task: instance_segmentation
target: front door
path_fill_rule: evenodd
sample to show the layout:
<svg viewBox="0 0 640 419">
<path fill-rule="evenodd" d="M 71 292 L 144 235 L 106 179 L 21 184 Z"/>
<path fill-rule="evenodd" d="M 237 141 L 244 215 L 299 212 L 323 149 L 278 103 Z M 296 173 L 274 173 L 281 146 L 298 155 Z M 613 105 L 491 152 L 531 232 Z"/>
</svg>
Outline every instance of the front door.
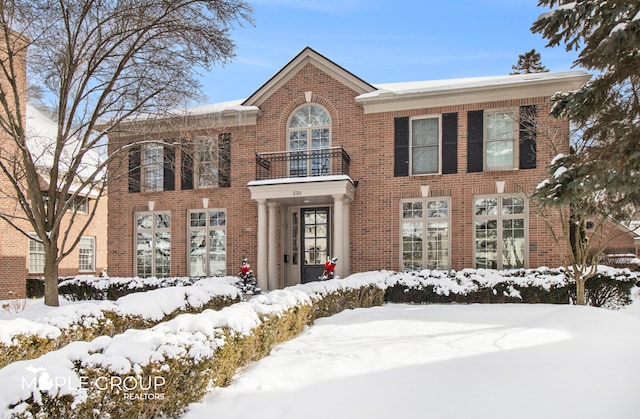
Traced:
<svg viewBox="0 0 640 419">
<path fill-rule="evenodd" d="M 304 248 L 304 254 L 301 266 L 301 282 L 304 283 L 318 280 L 322 273 L 329 254 L 329 233 L 330 229 L 329 218 L 329 207 L 323 207 L 321 208 L 302 208 L 301 238 Z"/>
</svg>

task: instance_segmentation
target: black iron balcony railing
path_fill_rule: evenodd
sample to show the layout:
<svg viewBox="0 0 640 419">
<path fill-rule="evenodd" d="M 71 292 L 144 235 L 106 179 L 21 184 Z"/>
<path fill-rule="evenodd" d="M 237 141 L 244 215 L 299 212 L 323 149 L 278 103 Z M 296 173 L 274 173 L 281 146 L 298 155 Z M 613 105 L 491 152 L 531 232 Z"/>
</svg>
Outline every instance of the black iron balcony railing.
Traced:
<svg viewBox="0 0 640 419">
<path fill-rule="evenodd" d="M 280 179 L 285 178 L 308 177 L 339 175 L 348 175 L 350 158 L 342 146 L 312 150 L 290 151 L 278 152 L 256 153 L 256 180 Z"/>
</svg>

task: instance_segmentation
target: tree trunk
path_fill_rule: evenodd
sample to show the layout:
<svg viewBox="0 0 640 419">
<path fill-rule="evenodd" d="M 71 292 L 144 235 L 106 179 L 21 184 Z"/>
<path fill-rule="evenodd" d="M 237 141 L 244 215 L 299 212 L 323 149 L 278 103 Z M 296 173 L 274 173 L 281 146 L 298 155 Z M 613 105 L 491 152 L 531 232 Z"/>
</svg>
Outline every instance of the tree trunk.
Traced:
<svg viewBox="0 0 640 419">
<path fill-rule="evenodd" d="M 44 280 L 44 302 L 46 306 L 59 306 L 58 287 L 58 269 L 57 250 L 54 245 L 49 248 L 45 247 L 45 257 Z"/>
<path fill-rule="evenodd" d="M 579 305 L 586 305 L 585 279 L 580 278 L 576 280 L 576 304 Z"/>
</svg>

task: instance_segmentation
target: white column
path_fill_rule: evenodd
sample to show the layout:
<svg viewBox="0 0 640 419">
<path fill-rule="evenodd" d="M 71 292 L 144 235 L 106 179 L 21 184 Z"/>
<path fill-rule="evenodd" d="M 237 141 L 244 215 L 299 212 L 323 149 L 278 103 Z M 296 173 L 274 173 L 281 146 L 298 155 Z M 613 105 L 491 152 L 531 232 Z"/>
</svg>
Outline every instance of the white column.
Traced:
<svg viewBox="0 0 640 419">
<path fill-rule="evenodd" d="M 257 200 L 258 204 L 258 217 L 257 246 L 257 272 L 258 286 L 264 290 L 268 290 L 268 243 L 267 238 L 267 205 L 266 200 L 263 199 Z"/>
<path fill-rule="evenodd" d="M 344 258 L 341 263 L 342 267 L 342 273 L 341 277 L 346 277 L 351 273 L 350 268 L 350 223 L 349 219 L 350 215 L 350 198 L 345 198 L 343 207 L 344 209 L 343 226 L 344 230 L 343 237 L 343 241 L 344 251 L 343 249 Z"/>
<path fill-rule="evenodd" d="M 277 203 L 273 202 L 267 203 L 268 211 L 268 286 L 268 290 L 272 290 L 278 288 L 277 265 L 277 236 L 276 232 L 277 228 L 277 222 L 276 215 Z"/>
<path fill-rule="evenodd" d="M 332 255 L 334 257 L 338 257 L 338 260 L 336 268 L 336 272 L 338 276 L 343 277 L 343 265 L 345 261 L 344 244 L 344 195 L 333 195 L 334 203 L 334 235 Z"/>
</svg>

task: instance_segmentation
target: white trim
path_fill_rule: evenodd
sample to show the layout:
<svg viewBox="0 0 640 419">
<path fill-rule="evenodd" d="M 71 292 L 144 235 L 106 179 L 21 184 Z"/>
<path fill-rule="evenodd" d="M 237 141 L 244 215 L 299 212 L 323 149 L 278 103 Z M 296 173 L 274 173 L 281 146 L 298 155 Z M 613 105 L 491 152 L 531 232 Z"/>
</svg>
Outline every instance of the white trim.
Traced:
<svg viewBox="0 0 640 419">
<path fill-rule="evenodd" d="M 259 106 L 281 87 L 285 84 L 303 68 L 309 63 L 352 90 L 359 94 L 369 93 L 374 91 L 374 87 L 365 82 L 312 49 L 308 47 L 306 47 L 261 87 L 242 103 L 243 106 Z"/>
</svg>

